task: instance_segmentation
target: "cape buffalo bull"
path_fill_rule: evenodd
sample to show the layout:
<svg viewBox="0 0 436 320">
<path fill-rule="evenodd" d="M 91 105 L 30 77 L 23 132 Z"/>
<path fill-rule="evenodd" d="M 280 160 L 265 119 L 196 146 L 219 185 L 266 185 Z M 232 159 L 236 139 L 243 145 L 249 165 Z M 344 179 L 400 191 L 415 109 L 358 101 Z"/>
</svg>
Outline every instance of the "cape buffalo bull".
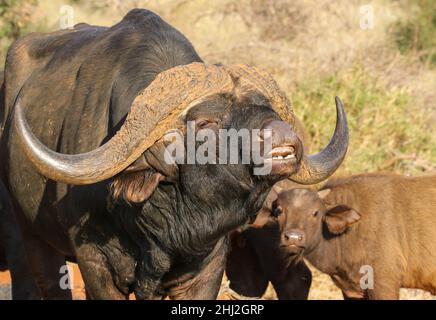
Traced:
<svg viewBox="0 0 436 320">
<path fill-rule="evenodd" d="M 28 256 L 35 278 L 44 298 L 71 298 L 71 293 L 59 286 L 59 271 L 66 259 L 77 261 L 83 276 L 89 299 L 124 299 L 132 292 L 140 299 L 168 297 L 175 298 L 216 298 L 224 269 L 227 244 L 226 234 L 251 219 L 260 208 L 271 186 L 277 181 L 287 177 L 299 183 L 310 184 L 324 179 L 334 172 L 344 158 L 348 143 L 347 121 L 341 102 L 337 99 L 337 126 L 331 141 L 324 150 L 313 156 L 306 155 L 293 128 L 295 121 L 289 101 L 266 72 L 244 65 L 210 65 L 203 63 L 190 43 L 183 35 L 154 14 L 146 10 L 135 9 L 128 13 L 121 22 L 109 28 L 79 24 L 74 29 L 45 34 L 32 34 L 15 42 L 8 52 L 5 73 L 5 111 L 7 115 L 2 142 L 2 168 L 20 220 Z M 164 152 L 168 145 L 163 137 L 171 128 L 186 133 L 188 121 L 194 121 L 197 129 L 209 129 L 216 133 L 220 129 L 272 129 L 272 169 L 268 175 L 254 175 L 255 164 L 199 164 L 167 163 Z"/>
</svg>

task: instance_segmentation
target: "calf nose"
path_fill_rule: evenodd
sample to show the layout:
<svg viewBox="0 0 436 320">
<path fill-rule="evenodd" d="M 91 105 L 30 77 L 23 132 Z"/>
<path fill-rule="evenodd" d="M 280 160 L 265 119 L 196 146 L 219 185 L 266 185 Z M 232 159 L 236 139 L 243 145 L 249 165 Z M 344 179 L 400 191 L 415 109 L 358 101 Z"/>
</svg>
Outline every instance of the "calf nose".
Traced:
<svg viewBox="0 0 436 320">
<path fill-rule="evenodd" d="M 302 149 L 302 145 L 301 141 L 288 123 L 278 120 L 273 120 L 266 123 L 263 127 L 261 131 L 260 137 L 264 139 L 264 130 L 271 130 L 271 134 L 272 148 L 276 148 L 281 147 L 289 154 L 296 156 L 298 160 L 301 158 Z"/>
<path fill-rule="evenodd" d="M 305 237 L 306 239 L 304 232 L 297 230 L 288 230 L 290 231 L 285 231 L 282 236 L 282 243 L 287 246 L 291 246 L 291 245 L 299 247 L 304 247 L 305 245 Z"/>
</svg>

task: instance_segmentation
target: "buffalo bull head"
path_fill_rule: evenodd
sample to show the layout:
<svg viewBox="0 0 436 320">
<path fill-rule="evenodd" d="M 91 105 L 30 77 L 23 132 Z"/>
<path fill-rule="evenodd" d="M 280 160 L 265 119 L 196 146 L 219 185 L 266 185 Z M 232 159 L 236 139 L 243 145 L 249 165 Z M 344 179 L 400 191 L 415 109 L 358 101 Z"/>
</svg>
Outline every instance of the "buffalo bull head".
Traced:
<svg viewBox="0 0 436 320">
<path fill-rule="evenodd" d="M 120 130 L 105 144 L 92 151 L 74 155 L 61 154 L 53 151 L 42 144 L 32 133 L 25 119 L 19 97 L 15 107 L 15 126 L 22 148 L 40 172 L 48 178 L 70 184 L 92 184 L 113 177 L 128 167 L 156 142 L 162 138 L 168 130 L 183 127 L 183 116 L 191 106 L 210 97 L 220 94 L 234 94 L 236 86 L 244 92 L 256 92 L 267 98 L 273 110 L 286 122 L 295 128 L 296 120 L 289 101 L 269 74 L 245 65 L 227 66 L 208 65 L 201 63 L 192 63 L 188 65 L 174 67 L 157 75 L 154 81 L 141 92 L 133 101 L 130 112 Z M 320 153 L 313 155 L 301 154 L 299 168 L 288 178 L 300 184 L 313 184 L 325 179 L 337 169 L 345 156 L 348 144 L 348 132 L 346 116 L 341 101 L 336 97 L 337 120 L 335 132 L 329 144 Z M 279 123 L 274 127 L 280 127 Z"/>
</svg>

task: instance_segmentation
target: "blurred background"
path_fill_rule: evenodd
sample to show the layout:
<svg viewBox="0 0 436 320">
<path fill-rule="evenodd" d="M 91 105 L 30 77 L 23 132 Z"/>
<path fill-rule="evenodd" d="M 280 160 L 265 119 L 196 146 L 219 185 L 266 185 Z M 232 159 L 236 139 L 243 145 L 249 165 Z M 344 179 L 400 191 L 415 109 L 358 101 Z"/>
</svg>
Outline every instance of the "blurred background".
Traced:
<svg viewBox="0 0 436 320">
<path fill-rule="evenodd" d="M 331 135 L 335 121 L 334 96 L 339 95 L 345 104 L 350 126 L 350 144 L 347 156 L 337 175 L 379 171 L 391 171 L 414 175 L 436 170 L 436 1 L 430 0 L 375 1 L 281 0 L 99 0 L 0 0 L 0 60 L 3 65 L 8 46 L 20 36 L 35 31 L 41 32 L 52 31 L 82 22 L 99 25 L 110 26 L 117 22 L 132 8 L 139 7 L 150 9 L 158 14 L 188 37 L 206 63 L 246 63 L 265 69 L 270 72 L 292 101 L 295 112 L 303 121 L 311 137 L 311 151 L 317 150 L 325 144 Z M 329 278 L 314 270 L 315 274 L 310 299 L 342 299 L 340 291 L 334 287 Z M 412 299 L 436 298 L 422 291 L 402 289 L 401 298 Z M 264 297 L 272 300 L 275 295 L 271 288 Z M 78 283 L 78 298 L 83 290 Z"/>
</svg>

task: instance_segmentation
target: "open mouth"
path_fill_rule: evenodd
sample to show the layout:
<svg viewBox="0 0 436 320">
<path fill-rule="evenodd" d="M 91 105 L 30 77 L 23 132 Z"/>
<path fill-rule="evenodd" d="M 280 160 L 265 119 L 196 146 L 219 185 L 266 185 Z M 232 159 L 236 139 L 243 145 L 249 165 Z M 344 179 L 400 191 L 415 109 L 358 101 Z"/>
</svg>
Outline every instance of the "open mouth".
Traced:
<svg viewBox="0 0 436 320">
<path fill-rule="evenodd" d="M 271 170 L 272 173 L 287 176 L 291 174 L 297 170 L 298 159 L 295 148 L 291 146 L 280 146 L 278 147 L 274 147 L 270 152 L 265 155 L 264 160 L 264 164 L 270 164 Z"/>
<path fill-rule="evenodd" d="M 280 146 L 274 146 L 271 151 L 265 149 L 265 153 L 262 158 L 262 162 L 258 167 L 262 167 L 262 171 L 261 175 L 268 175 L 272 177 L 285 177 L 289 176 L 298 170 L 299 168 L 300 157 L 297 150 L 294 146 L 290 145 L 282 145 Z"/>
<path fill-rule="evenodd" d="M 274 147 L 268 155 L 273 161 L 287 161 L 291 162 L 296 160 L 295 148 L 291 146 L 282 146 L 280 147 Z"/>
</svg>

